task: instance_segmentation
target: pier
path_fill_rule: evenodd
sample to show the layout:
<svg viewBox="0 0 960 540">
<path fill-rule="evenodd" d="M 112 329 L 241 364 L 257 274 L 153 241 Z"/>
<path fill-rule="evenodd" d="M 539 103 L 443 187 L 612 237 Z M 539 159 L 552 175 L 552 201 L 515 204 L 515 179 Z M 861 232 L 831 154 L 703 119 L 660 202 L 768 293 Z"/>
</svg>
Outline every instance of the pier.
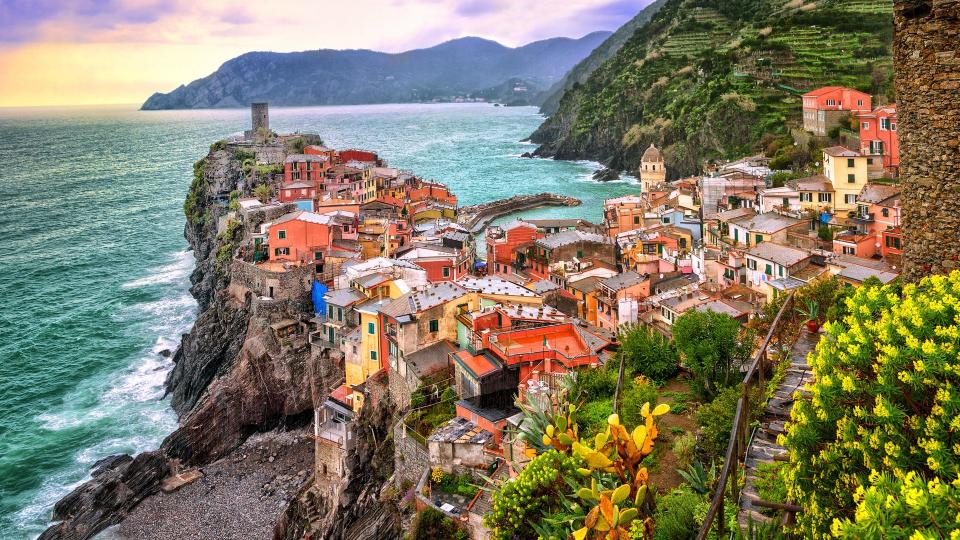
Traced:
<svg viewBox="0 0 960 540">
<path fill-rule="evenodd" d="M 521 211 L 544 206 L 578 206 L 582 204 L 581 200 L 575 198 L 547 192 L 529 195 L 521 195 L 477 205 L 460 207 L 458 222 L 469 230 L 471 234 L 475 234 L 483 230 L 490 222 L 499 217 Z"/>
</svg>

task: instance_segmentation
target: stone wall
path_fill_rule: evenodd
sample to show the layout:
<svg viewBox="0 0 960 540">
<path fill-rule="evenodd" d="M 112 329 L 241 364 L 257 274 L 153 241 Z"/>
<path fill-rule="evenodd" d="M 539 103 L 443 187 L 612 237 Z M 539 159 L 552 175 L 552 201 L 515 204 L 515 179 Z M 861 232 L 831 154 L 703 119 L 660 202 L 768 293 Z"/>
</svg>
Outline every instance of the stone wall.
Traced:
<svg viewBox="0 0 960 540">
<path fill-rule="evenodd" d="M 230 269 L 231 282 L 241 285 L 257 296 L 270 296 L 270 288 L 273 288 L 272 298 L 276 301 L 289 300 L 295 302 L 310 302 L 310 292 L 315 270 L 312 265 L 304 265 L 292 268 L 285 272 L 273 272 L 242 260 L 234 259 Z"/>
<path fill-rule="evenodd" d="M 894 59 L 898 108 L 898 132 L 901 143 L 901 174 L 904 186 L 902 198 L 904 241 L 904 276 L 911 282 L 931 273 L 944 273 L 959 267 L 960 249 L 960 125 L 960 0 L 896 0 L 895 5 Z"/>
<path fill-rule="evenodd" d="M 412 435 L 407 433 L 402 419 L 394 426 L 395 478 L 398 486 L 405 481 L 415 485 L 420 479 L 423 474 L 429 467 L 430 461 L 427 449 Z"/>
</svg>

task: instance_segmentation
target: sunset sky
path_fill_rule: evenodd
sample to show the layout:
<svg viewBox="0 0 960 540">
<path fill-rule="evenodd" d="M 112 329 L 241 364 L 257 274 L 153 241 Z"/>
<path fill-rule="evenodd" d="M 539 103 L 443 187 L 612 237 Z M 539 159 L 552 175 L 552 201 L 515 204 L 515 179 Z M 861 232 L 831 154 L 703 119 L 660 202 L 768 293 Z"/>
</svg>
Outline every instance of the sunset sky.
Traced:
<svg viewBox="0 0 960 540">
<path fill-rule="evenodd" d="M 649 0 L 397 0 L 324 0 L 309 2 L 278 0 L 239 3 L 215 0 L 0 0 L 0 106 L 73 105 L 140 103 L 155 91 L 165 92 L 213 72 L 220 64 L 242 53 L 255 50 L 290 51 L 326 48 L 364 48 L 392 52 L 433 45 L 447 40 L 470 35 L 493 39 L 511 47 L 554 36 L 579 37 L 594 30 L 614 30 L 638 12 Z"/>
</svg>

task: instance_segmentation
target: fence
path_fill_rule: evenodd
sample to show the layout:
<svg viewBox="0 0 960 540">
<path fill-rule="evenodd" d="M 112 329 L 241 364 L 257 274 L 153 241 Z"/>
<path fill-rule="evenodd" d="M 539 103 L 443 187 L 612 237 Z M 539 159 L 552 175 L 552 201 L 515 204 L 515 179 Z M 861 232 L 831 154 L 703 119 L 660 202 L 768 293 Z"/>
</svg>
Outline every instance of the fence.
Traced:
<svg viewBox="0 0 960 540">
<path fill-rule="evenodd" d="M 777 332 L 785 314 L 792 308 L 794 294 L 792 291 L 779 310 L 750 366 L 743 379 L 742 393 L 737 403 L 733 426 L 730 433 L 730 440 L 725 455 L 725 461 L 716 485 L 710 507 L 697 535 L 697 540 L 705 540 L 712 526 L 716 523 L 718 539 L 725 533 L 724 508 L 726 491 L 729 485 L 731 499 L 736 503 L 739 499 L 739 487 L 736 476 L 745 460 L 750 435 L 751 411 L 754 407 L 763 406 L 763 403 L 751 403 L 752 398 L 763 399 L 763 392 L 752 392 L 756 388 L 763 388 L 765 381 L 765 373 L 768 363 L 768 349 L 772 338 Z M 786 320 L 791 321 L 789 315 Z"/>
</svg>

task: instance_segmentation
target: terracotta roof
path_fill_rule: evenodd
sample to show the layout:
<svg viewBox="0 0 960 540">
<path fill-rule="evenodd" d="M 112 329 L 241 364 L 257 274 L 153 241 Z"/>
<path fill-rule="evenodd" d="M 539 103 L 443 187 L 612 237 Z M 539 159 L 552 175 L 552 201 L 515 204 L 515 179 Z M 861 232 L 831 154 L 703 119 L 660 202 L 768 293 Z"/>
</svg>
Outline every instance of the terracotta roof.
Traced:
<svg viewBox="0 0 960 540">
<path fill-rule="evenodd" d="M 896 185 L 872 184 L 868 184 L 863 187 L 857 199 L 858 202 L 879 203 L 885 200 L 899 195 L 901 191 L 900 186 Z"/>
<path fill-rule="evenodd" d="M 862 155 L 860 153 L 854 150 L 841 146 L 834 146 L 823 149 L 823 152 L 828 155 L 835 157 L 859 157 Z"/>
<path fill-rule="evenodd" d="M 790 186 L 798 191 L 834 192 L 834 189 L 832 183 L 827 177 L 818 175 L 811 177 L 799 179 L 788 182 L 789 187 Z"/>
</svg>

